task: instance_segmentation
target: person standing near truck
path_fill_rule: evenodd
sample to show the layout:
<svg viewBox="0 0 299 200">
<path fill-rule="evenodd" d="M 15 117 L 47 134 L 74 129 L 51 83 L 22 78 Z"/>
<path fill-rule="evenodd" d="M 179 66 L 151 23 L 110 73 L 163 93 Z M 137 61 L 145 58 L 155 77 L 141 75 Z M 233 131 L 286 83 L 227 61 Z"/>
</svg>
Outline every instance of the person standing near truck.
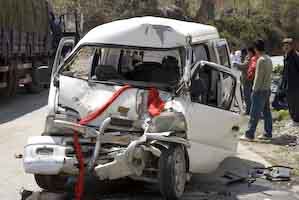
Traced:
<svg viewBox="0 0 299 200">
<path fill-rule="evenodd" d="M 285 54 L 284 63 L 284 68 L 283 73 L 282 84 L 281 88 L 286 92 L 287 99 L 290 115 L 293 121 L 291 125 L 298 127 L 299 127 L 299 55 L 295 48 L 294 40 L 291 38 L 287 38 L 283 40 L 283 49 Z"/>
<path fill-rule="evenodd" d="M 262 139 L 272 139 L 272 116 L 270 108 L 270 102 L 272 72 L 273 65 L 270 57 L 265 54 L 265 48 L 264 41 L 259 39 L 254 44 L 255 51 L 258 58 L 256 67 L 252 93 L 251 97 L 252 103 L 250 111 L 250 118 L 248 128 L 244 135 L 240 138 L 241 140 L 252 141 L 255 137 L 255 132 L 262 112 L 264 117 L 264 125 L 265 133 L 257 138 Z"/>
<path fill-rule="evenodd" d="M 255 47 L 251 46 L 247 49 L 247 55 L 243 63 L 234 63 L 234 66 L 238 69 L 243 72 L 244 70 L 244 75 L 242 75 L 243 79 L 242 83 L 243 85 L 243 91 L 246 108 L 245 114 L 248 115 L 249 115 L 251 106 L 251 97 L 252 89 L 255 73 L 256 65 L 257 61 L 257 57 L 255 53 L 254 48 Z"/>
</svg>

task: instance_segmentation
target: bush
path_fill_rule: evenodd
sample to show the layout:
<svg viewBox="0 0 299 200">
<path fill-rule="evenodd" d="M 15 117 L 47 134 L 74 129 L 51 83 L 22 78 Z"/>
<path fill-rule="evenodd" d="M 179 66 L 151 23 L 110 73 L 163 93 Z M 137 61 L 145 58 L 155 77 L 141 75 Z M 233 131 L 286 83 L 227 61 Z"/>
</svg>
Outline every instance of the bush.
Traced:
<svg viewBox="0 0 299 200">
<path fill-rule="evenodd" d="M 277 74 L 278 75 L 282 74 L 284 66 L 282 65 L 277 65 L 273 67 L 273 73 Z"/>
</svg>

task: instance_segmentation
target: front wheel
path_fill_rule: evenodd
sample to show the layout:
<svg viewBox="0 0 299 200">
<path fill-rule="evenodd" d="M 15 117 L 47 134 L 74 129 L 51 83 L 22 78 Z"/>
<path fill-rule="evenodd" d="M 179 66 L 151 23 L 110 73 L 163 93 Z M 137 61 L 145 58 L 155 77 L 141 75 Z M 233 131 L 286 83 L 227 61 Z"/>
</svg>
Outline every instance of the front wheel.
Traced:
<svg viewBox="0 0 299 200">
<path fill-rule="evenodd" d="M 68 177 L 67 176 L 53 175 L 43 175 L 35 174 L 34 177 L 36 182 L 39 187 L 45 190 L 50 191 L 54 191 L 52 192 L 59 191 L 64 191 L 66 188 L 67 183 L 68 179 Z"/>
<path fill-rule="evenodd" d="M 184 193 L 187 176 L 186 163 L 186 159 L 185 152 L 184 148 L 180 145 L 172 145 L 167 149 L 163 149 L 162 152 L 161 156 L 159 160 L 159 181 L 160 191 L 163 196 L 168 200 L 175 200 L 180 198 L 183 194 Z"/>
</svg>

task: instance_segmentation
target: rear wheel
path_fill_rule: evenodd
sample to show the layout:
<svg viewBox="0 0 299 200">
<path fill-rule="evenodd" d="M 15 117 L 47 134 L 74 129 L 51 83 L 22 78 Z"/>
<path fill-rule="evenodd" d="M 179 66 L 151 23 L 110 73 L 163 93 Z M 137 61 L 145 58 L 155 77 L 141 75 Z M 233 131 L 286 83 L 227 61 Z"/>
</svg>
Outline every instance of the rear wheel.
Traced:
<svg viewBox="0 0 299 200">
<path fill-rule="evenodd" d="M 6 97 L 12 97 L 16 95 L 18 84 L 17 67 L 17 62 L 11 62 L 9 65 L 9 71 L 7 72 L 6 79 L 7 87 L 3 90 L 2 95 Z"/>
<path fill-rule="evenodd" d="M 34 174 L 35 180 L 38 186 L 43 189 L 49 191 L 63 191 L 66 189 L 66 185 L 68 180 L 68 177 L 67 176 L 55 175 L 44 175 Z"/>
<path fill-rule="evenodd" d="M 184 193 L 187 176 L 186 163 L 186 159 L 185 152 L 184 148 L 180 145 L 171 145 L 168 149 L 164 149 L 159 160 L 159 180 L 160 190 L 163 196 L 168 200 L 175 200 L 180 198 L 183 194 Z"/>
</svg>

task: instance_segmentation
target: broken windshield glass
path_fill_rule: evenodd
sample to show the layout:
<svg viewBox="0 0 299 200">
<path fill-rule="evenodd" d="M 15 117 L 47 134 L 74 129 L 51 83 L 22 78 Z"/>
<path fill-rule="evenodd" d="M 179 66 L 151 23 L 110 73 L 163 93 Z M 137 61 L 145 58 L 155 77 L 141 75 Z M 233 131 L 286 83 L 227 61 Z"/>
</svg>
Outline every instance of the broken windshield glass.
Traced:
<svg viewBox="0 0 299 200">
<path fill-rule="evenodd" d="M 154 50 L 148 50 L 117 48 L 105 48 L 90 46 L 84 46 L 62 67 L 62 69 L 59 73 L 63 75 L 86 80 L 90 80 L 94 82 L 106 84 L 117 84 L 121 85 L 131 83 L 135 85 L 141 85 L 142 87 L 150 85 L 156 86 L 156 84 L 160 86 L 167 87 L 172 86 L 177 84 L 182 74 L 182 49 L 166 50 L 162 51 Z"/>
</svg>

